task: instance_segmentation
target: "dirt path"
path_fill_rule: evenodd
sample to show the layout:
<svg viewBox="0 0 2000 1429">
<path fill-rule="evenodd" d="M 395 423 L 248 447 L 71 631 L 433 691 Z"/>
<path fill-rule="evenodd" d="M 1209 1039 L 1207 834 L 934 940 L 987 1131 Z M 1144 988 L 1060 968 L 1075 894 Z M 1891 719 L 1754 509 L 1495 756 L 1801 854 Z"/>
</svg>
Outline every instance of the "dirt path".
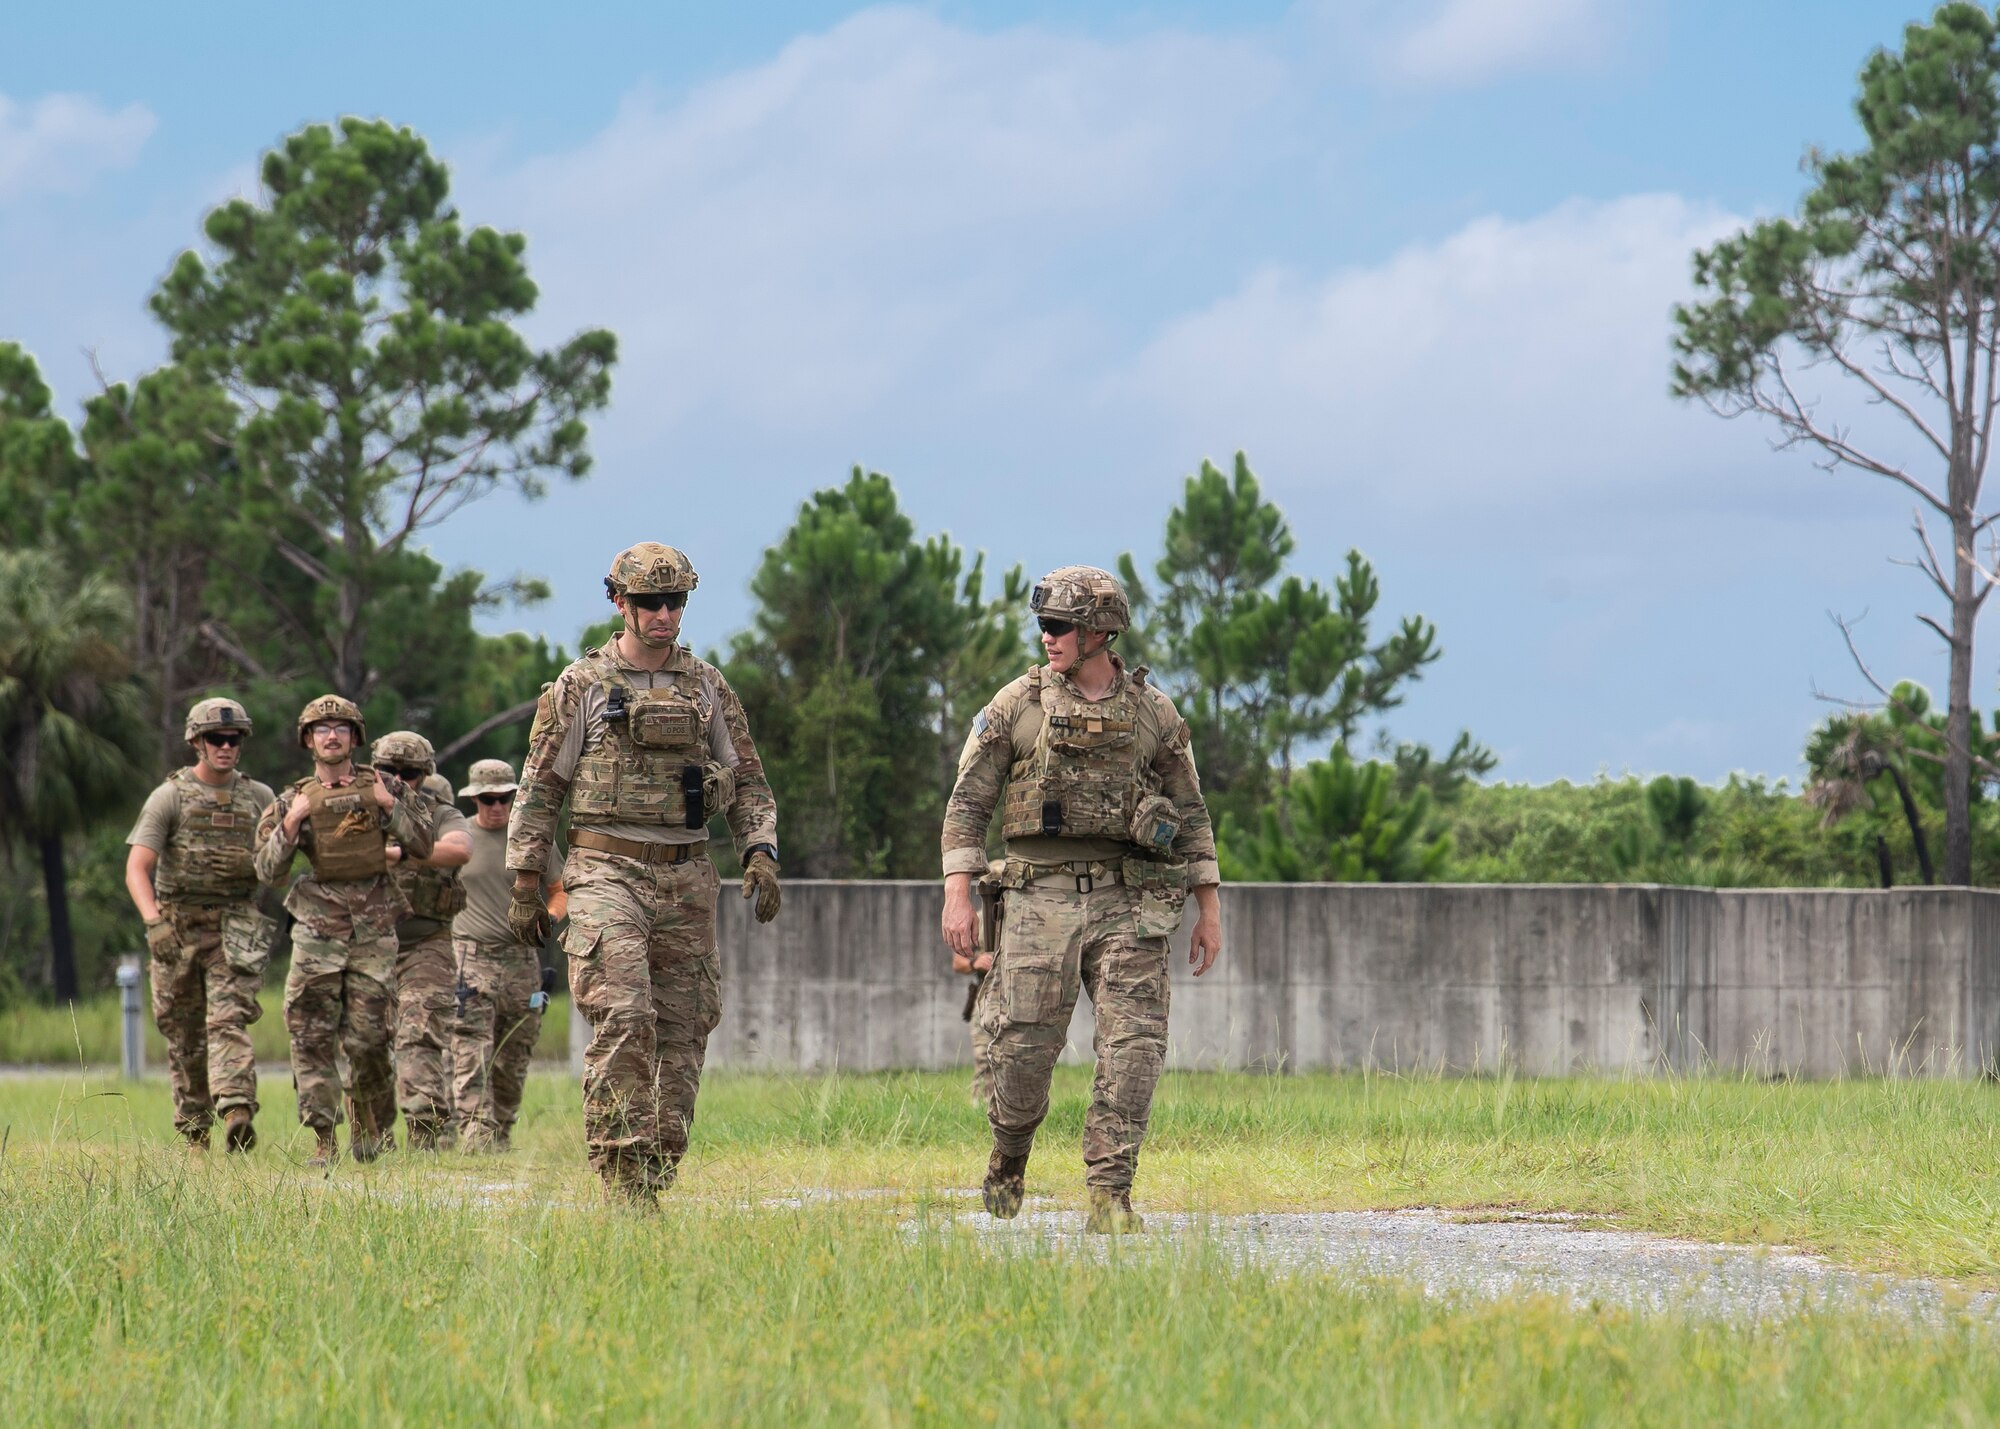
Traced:
<svg viewBox="0 0 2000 1429">
<path fill-rule="evenodd" d="M 1947 1283 L 1856 1271 L 1783 1248 L 1711 1244 L 1580 1225 L 1574 1215 L 1545 1214 L 1481 1220 L 1454 1211 L 1404 1210 L 1233 1215 L 1146 1214 L 1146 1240 L 1207 1238 L 1246 1265 L 1283 1270 L 1313 1270 L 1406 1279 L 1433 1295 L 1499 1298 L 1547 1293 L 1579 1306 L 1605 1304 L 1645 1311 L 1672 1311 L 1737 1320 L 1765 1319 L 1816 1308 L 1864 1308 L 1919 1318 L 2000 1317 L 2000 1295 L 1962 1290 Z M 1083 1234 L 1079 1213 L 1032 1209 L 1010 1224 L 974 1212 L 960 1219 L 986 1241 L 1059 1253 L 1102 1253 L 1104 1239 Z"/>
</svg>

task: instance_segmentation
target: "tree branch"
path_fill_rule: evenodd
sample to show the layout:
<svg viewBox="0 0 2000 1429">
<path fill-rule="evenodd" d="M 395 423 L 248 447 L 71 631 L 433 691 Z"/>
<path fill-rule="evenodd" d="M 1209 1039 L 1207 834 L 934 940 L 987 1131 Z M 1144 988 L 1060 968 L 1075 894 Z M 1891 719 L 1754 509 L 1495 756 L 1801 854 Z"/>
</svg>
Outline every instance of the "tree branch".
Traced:
<svg viewBox="0 0 2000 1429">
<path fill-rule="evenodd" d="M 443 748 L 436 751 L 435 762 L 441 765 L 495 730 L 517 723 L 532 716 L 539 702 L 539 697 L 509 708 L 489 717 Z"/>
</svg>

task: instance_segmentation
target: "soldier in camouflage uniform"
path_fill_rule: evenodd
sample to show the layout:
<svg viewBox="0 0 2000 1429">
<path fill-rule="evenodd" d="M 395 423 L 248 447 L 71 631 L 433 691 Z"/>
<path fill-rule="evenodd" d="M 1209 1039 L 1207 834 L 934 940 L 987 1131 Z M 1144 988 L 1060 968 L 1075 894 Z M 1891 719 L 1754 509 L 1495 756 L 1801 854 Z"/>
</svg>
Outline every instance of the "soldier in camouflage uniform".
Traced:
<svg viewBox="0 0 2000 1429">
<path fill-rule="evenodd" d="M 990 1041 L 992 1151 L 982 1193 L 988 1212 L 1002 1219 L 1019 1213 L 1032 1138 L 1048 1111 L 1050 1083 L 1080 988 L 1089 991 L 1094 1012 L 1096 1073 L 1083 1145 L 1092 1231 L 1139 1229 L 1129 1195 L 1167 1045 L 1168 936 L 1179 924 L 1190 889 L 1199 907 L 1189 954 L 1199 976 L 1220 953 L 1219 867 L 1186 726 L 1166 695 L 1147 684 L 1143 668 L 1128 670 L 1110 646 L 1130 622 L 1124 589 L 1104 570 L 1073 565 L 1048 574 L 1030 596 L 1049 661 L 1006 686 L 979 715 L 965 745 L 943 827 L 944 935 L 955 956 L 971 957 L 978 937 L 972 881 L 987 870 L 986 833 L 995 809 L 1001 809 L 1007 856 L 1001 878 L 1005 902 L 997 955 L 978 1010 Z"/>
<path fill-rule="evenodd" d="M 176 1128 L 194 1148 L 206 1149 L 214 1115 L 222 1114 L 229 1151 L 248 1151 L 255 1145 L 256 1071 L 249 1026 L 262 1015 L 258 995 L 276 927 L 253 902 L 259 888 L 253 864 L 257 819 L 274 798 L 269 787 L 236 771 L 252 722 L 239 701 L 217 697 L 194 704 L 185 721 L 184 736 L 195 752 L 196 763 L 177 770 L 148 797 L 129 840 L 125 885 L 146 926 L 154 1015 L 167 1046 Z"/>
<path fill-rule="evenodd" d="M 298 852 L 307 854 L 312 869 L 294 884 L 284 903 L 296 920 L 284 1005 L 300 1119 L 314 1130 L 318 1142 L 311 1164 L 331 1165 L 338 1153 L 335 1129 L 342 1116 L 341 1093 L 346 1092 L 351 1151 L 357 1161 L 372 1160 L 382 1150 L 394 1113 L 395 1083 L 390 1054 L 395 1003 L 396 925 L 410 913 L 409 905 L 389 874 L 401 857 L 425 858 L 432 852 L 432 817 L 397 779 L 353 760 L 353 751 L 367 739 L 363 716 L 352 702 L 329 694 L 307 704 L 297 720 L 299 742 L 315 759 L 314 773 L 287 786 L 260 819 L 255 861 L 258 878 L 274 887 L 287 877 Z"/>
<path fill-rule="evenodd" d="M 413 1150 L 435 1151 L 451 1120 L 450 1026 L 455 1010 L 455 975 L 451 922 L 466 900 L 457 872 L 472 856 L 469 826 L 448 792 L 441 800 L 424 788 L 436 775 L 434 750 L 428 740 L 413 731 L 395 731 L 373 742 L 374 767 L 399 779 L 428 818 L 433 840 L 431 853 L 422 859 L 405 855 L 394 864 L 390 876 L 412 910 L 397 926 L 395 1052 L 396 1096 Z"/>
<path fill-rule="evenodd" d="M 506 868 L 509 817 L 518 786 L 513 769 L 504 760 L 490 759 L 475 762 L 460 796 L 478 803 L 472 822 L 473 859 L 461 873 L 467 904 L 453 922 L 453 944 L 458 967 L 458 1011 L 452 1037 L 454 1098 L 462 1150 L 506 1152 L 519 1111 L 528 1067 L 542 1019 L 541 948 L 518 940 L 508 923 L 512 879 Z M 552 846 L 544 868 L 550 921 L 560 923 L 567 910 L 561 856 Z"/>
<path fill-rule="evenodd" d="M 685 601 L 699 580 L 685 555 L 649 541 L 617 555 L 605 585 L 625 624 L 617 638 L 573 662 L 541 696 L 511 820 L 506 862 L 515 879 L 508 921 L 519 941 L 539 946 L 549 922 L 542 887 L 558 814 L 567 801 L 573 824 L 563 878 L 570 897 L 565 942 L 573 996 L 593 1027 L 583 1075 L 588 1156 L 613 1200 L 648 1208 L 671 1181 L 687 1147 L 706 1043 L 720 1016 L 720 970 L 715 938 L 716 871 L 706 854 L 707 821 L 722 814 L 745 866 L 743 897 L 755 896 L 758 921 L 774 918 L 780 905 L 775 805 L 739 701 L 719 671 L 677 642 Z"/>
</svg>

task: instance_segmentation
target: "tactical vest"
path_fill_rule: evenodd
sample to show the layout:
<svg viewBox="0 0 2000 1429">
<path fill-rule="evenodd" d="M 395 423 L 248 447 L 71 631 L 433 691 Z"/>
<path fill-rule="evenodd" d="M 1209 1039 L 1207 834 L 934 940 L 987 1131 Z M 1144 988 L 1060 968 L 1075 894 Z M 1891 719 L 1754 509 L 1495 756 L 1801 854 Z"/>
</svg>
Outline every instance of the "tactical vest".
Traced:
<svg viewBox="0 0 2000 1429">
<path fill-rule="evenodd" d="M 388 832 L 373 793 L 375 774 L 370 766 L 356 765 L 354 781 L 337 789 L 327 786 L 314 774 L 294 785 L 295 793 L 308 801 L 313 840 L 310 855 L 314 877 L 323 882 L 359 882 L 386 872 Z"/>
<path fill-rule="evenodd" d="M 1033 751 L 1012 763 L 1003 817 L 1004 838 L 1038 837 L 1108 838 L 1134 843 L 1134 816 L 1141 802 L 1159 787 L 1149 766 L 1157 748 L 1141 747 L 1139 717 L 1144 671 L 1131 671 L 1116 694 L 1104 702 L 1083 701 L 1067 683 L 1045 679 L 1039 666 L 1030 673 L 1029 697 L 1041 708 L 1040 728 Z"/>
<path fill-rule="evenodd" d="M 663 683 L 651 689 L 637 689 L 609 657 L 591 650 L 595 686 L 605 694 L 604 741 L 580 757 L 572 780 L 571 807 L 573 816 L 587 821 L 633 823 L 699 829 L 728 797 L 718 791 L 717 776 L 728 774 L 713 759 L 709 737 L 716 712 L 698 668 L 669 668 L 658 673 Z"/>
<path fill-rule="evenodd" d="M 246 899 L 255 893 L 258 883 L 252 862 L 258 811 L 246 797 L 238 799 L 243 783 L 240 776 L 227 787 L 213 788 L 202 783 L 190 768 L 183 767 L 170 776 L 180 795 L 179 814 L 168 847 L 163 851 L 156 873 L 156 896 L 163 902 L 196 901 L 219 902 Z"/>
<path fill-rule="evenodd" d="M 393 881 L 411 905 L 411 918 L 446 923 L 466 905 L 466 893 L 457 868 L 443 868 L 399 862 L 391 871 Z M 436 810 L 440 801 L 429 795 L 420 793 L 418 799 L 423 818 L 434 825 Z"/>
</svg>

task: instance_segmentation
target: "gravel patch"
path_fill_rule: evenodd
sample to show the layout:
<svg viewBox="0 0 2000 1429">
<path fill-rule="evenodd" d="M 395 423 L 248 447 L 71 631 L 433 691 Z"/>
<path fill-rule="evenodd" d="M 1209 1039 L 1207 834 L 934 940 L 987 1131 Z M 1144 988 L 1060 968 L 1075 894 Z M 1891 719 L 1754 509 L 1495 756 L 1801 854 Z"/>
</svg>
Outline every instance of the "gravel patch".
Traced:
<svg viewBox="0 0 2000 1429">
<path fill-rule="evenodd" d="M 1865 1309 L 1917 1319 L 2000 1318 L 2000 1295 L 1964 1290 L 1948 1283 L 1857 1271 L 1782 1247 L 1752 1247 L 1683 1241 L 1635 1232 L 1595 1228 L 1565 1214 L 1512 1214 L 1493 1218 L 1425 1209 L 1389 1211 L 1200 1215 L 1147 1212 L 1143 1243 L 1208 1241 L 1249 1267 L 1407 1280 L 1433 1296 L 1503 1298 L 1545 1293 L 1580 1308 L 1598 1305 L 1744 1321 L 1764 1320 L 1820 1309 Z M 987 1243 L 1045 1253 L 1106 1254 L 1111 1238 L 1084 1235 L 1079 1212 L 1030 1209 L 1010 1224 L 976 1213 L 957 1218 Z"/>
</svg>

